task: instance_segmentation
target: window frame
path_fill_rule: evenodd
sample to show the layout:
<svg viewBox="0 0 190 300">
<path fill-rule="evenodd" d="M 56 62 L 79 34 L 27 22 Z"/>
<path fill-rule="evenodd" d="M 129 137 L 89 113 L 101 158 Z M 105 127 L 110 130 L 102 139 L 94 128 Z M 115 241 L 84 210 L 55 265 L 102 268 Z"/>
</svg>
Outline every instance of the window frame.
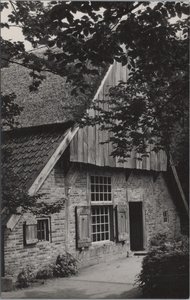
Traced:
<svg viewBox="0 0 190 300">
<path fill-rule="evenodd" d="M 169 221 L 169 215 L 168 210 L 164 210 L 163 213 L 163 221 L 164 223 L 168 223 Z"/>
<path fill-rule="evenodd" d="M 113 206 L 113 201 L 112 180 L 112 176 L 108 175 L 96 174 L 90 174 L 89 177 L 89 194 L 91 213 L 91 236 L 92 244 L 107 243 L 113 241 L 114 233 L 114 227 Z M 93 236 L 96 236 L 96 239 L 97 239 L 98 234 L 100 234 L 100 238 L 104 232 L 104 236 L 107 235 L 105 231 L 101 232 L 97 231 L 93 232 L 93 226 L 100 226 L 104 224 L 98 223 L 95 224 L 92 220 L 93 215 L 92 214 L 93 209 L 100 208 L 100 209 L 103 207 L 108 208 L 108 218 L 109 222 L 108 223 L 109 235 L 109 239 L 108 239 L 93 240 Z M 102 198 L 104 199 L 104 192 L 111 195 L 111 200 L 96 200 L 98 201 L 92 200 L 92 194 L 96 194 L 95 189 L 93 193 L 92 190 L 92 185 L 96 186 L 98 185 L 107 186 L 106 190 L 103 186 L 101 193 L 100 189 L 99 187 L 99 191 L 96 193 L 98 194 L 102 193 L 103 194 Z M 107 178 L 107 184 L 105 183 L 104 182 L 104 178 Z M 112 187 L 111 188 L 109 193 L 108 189 L 109 191 L 108 186 Z M 92 177 L 94 177 L 94 182 L 92 182 Z M 102 184 L 100 179 L 102 176 Z M 98 178 L 97 182 L 95 182 L 96 178 Z M 100 215 L 99 214 L 101 220 L 101 213 Z M 109 199 L 109 196 L 107 196 L 108 198 Z"/>
<path fill-rule="evenodd" d="M 90 201 L 91 205 L 108 205 L 113 203 L 112 186 L 112 177 L 108 175 L 90 175 Z M 109 185 L 111 188 L 111 192 L 107 191 L 108 192 L 100 191 L 96 192 L 91 190 L 92 186 L 96 186 L 98 185 L 103 187 L 103 191 L 105 185 L 108 189 Z M 92 195 L 103 195 L 103 199 L 105 197 L 104 193 L 107 193 L 107 195 L 111 195 L 111 200 L 92 200 Z M 91 179 L 92 177 L 97 178 L 101 178 L 99 177 L 106 178 L 110 178 L 110 183 L 105 184 L 105 183 L 96 182 L 95 181 L 93 185 Z"/>
<path fill-rule="evenodd" d="M 48 242 L 52 242 L 51 229 L 51 218 L 49 217 L 40 217 L 38 218 L 37 219 L 37 235 L 38 243 Z M 47 221 L 47 224 L 46 235 L 48 235 L 48 240 L 47 238 L 45 239 L 39 239 L 38 236 L 38 222 L 42 222 L 40 221 Z"/>
</svg>

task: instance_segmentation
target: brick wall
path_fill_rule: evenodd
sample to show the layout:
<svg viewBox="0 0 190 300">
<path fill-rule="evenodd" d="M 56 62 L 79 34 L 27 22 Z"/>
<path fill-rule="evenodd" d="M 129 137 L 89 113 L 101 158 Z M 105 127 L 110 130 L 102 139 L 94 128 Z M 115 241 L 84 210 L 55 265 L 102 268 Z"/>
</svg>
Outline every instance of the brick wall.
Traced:
<svg viewBox="0 0 190 300">
<path fill-rule="evenodd" d="M 21 218 L 12 231 L 5 230 L 5 269 L 7 275 L 18 274 L 22 267 L 32 263 L 36 269 L 40 265 L 55 261 L 57 255 L 64 252 L 65 250 L 73 254 L 79 261 L 81 265 L 88 265 L 97 263 L 102 261 L 109 260 L 128 255 L 130 248 L 130 244 L 129 240 L 125 243 L 116 243 L 116 241 L 111 241 L 92 243 L 89 248 L 81 251 L 76 249 L 75 214 L 75 206 L 90 205 L 90 190 L 89 181 L 90 175 L 95 175 L 112 176 L 113 205 L 124 204 L 128 201 L 143 201 L 144 217 L 145 221 L 144 226 L 144 231 L 145 247 L 148 243 L 149 239 L 157 233 L 166 232 L 171 236 L 179 235 L 180 231 L 179 217 L 177 213 L 162 173 L 161 172 L 154 182 L 152 173 L 143 171 L 133 170 L 126 182 L 125 171 L 121 169 L 101 168 L 89 165 L 73 164 L 65 177 L 60 168 L 55 168 L 48 177 L 40 190 L 40 193 L 46 193 L 42 200 L 49 201 L 54 201 L 62 199 L 64 202 L 64 206 L 60 213 L 51 216 L 51 225 L 52 231 L 51 233 L 52 241 L 39 242 L 34 246 L 23 247 L 23 223 L 28 216 L 26 214 Z M 163 222 L 163 211 L 168 211 L 169 219 L 167 223 Z"/>
<path fill-rule="evenodd" d="M 58 254 L 64 253 L 65 249 L 65 186 L 63 173 L 59 172 L 59 170 L 54 169 L 50 174 L 44 183 L 40 190 L 40 193 L 46 193 L 42 198 L 43 201 L 53 202 L 62 199 L 64 203 L 63 209 L 58 213 L 54 214 L 50 216 L 51 230 L 51 234 L 50 241 L 41 241 L 34 245 L 28 246 L 24 246 L 23 241 L 23 223 L 27 220 L 32 217 L 30 214 L 24 214 L 20 219 L 12 231 L 6 228 L 5 235 L 4 255 L 5 257 L 5 275 L 14 275 L 15 278 L 22 269 L 24 267 L 31 265 L 36 269 L 44 265 L 49 263 L 54 262 Z"/>
</svg>

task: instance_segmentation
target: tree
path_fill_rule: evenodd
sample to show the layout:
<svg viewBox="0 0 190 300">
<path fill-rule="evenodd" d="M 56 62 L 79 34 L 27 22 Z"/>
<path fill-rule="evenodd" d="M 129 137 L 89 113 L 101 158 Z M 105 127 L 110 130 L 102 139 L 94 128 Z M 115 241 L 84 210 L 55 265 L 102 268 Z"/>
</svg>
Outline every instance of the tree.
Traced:
<svg viewBox="0 0 190 300">
<path fill-rule="evenodd" d="M 2 40 L 2 49 L 5 54 L 4 61 L 14 61 L 13 56 L 20 58 L 19 63 L 31 69 L 31 75 L 34 80 L 30 90 L 36 90 L 43 79 L 41 70 L 48 70 L 58 75 L 67 77 L 67 81 L 73 83 L 73 94 L 82 93 L 87 94 L 91 92 L 91 86 L 84 80 L 85 76 L 97 76 L 99 67 L 104 69 L 115 60 L 129 67 L 129 78 L 127 83 L 123 82 L 109 91 L 109 105 L 112 109 L 106 111 L 98 104 L 93 108 L 98 111 L 98 117 L 92 119 L 86 116 L 85 124 L 100 124 L 102 129 L 108 129 L 112 134 L 111 142 L 116 146 L 113 154 L 118 156 L 122 159 L 126 159 L 130 150 L 135 147 L 137 151 L 143 155 L 147 155 L 147 144 L 153 143 L 155 152 L 162 148 L 176 156 L 176 164 L 180 161 L 177 149 L 183 154 L 187 148 L 187 135 L 177 135 L 178 129 L 188 133 L 188 42 L 189 4 L 184 2 L 157 2 L 153 4 L 146 2 L 105 2 L 87 1 L 83 2 L 75 1 L 68 2 L 56 1 L 47 2 L 39 1 L 35 2 L 29 1 L 9 1 L 13 11 L 8 18 L 8 22 L 3 24 L 4 27 L 15 26 L 21 26 L 26 40 L 30 42 L 34 48 L 45 47 L 44 56 L 40 57 L 26 51 L 22 43 L 12 43 Z M 2 3 L 2 10 L 7 4 Z"/>
</svg>

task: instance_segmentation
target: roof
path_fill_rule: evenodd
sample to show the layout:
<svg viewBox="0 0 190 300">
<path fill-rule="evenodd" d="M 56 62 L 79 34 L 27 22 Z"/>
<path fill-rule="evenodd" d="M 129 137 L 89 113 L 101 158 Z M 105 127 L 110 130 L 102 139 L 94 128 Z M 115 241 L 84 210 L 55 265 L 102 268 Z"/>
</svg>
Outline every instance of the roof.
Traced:
<svg viewBox="0 0 190 300">
<path fill-rule="evenodd" d="M 1 89 L 2 93 L 15 93 L 17 97 L 15 101 L 20 106 L 24 108 L 17 120 L 20 124 L 20 127 L 24 127 L 37 126 L 47 124 L 61 123 L 76 119 L 76 113 L 78 118 L 83 114 L 93 97 L 104 75 L 106 70 L 99 69 L 100 75 L 90 76 L 84 80 L 89 81 L 92 91 L 92 95 L 79 94 L 78 97 L 71 95 L 72 85 L 66 82 L 66 78 L 54 74 L 49 72 L 43 72 L 46 76 L 39 87 L 38 91 L 33 92 L 29 92 L 29 86 L 32 81 L 32 79 L 29 74 L 32 71 L 25 67 L 15 64 L 10 64 L 9 67 L 3 68 L 1 71 Z"/>
<path fill-rule="evenodd" d="M 60 144 L 64 138 L 66 134 L 68 129 L 72 126 L 73 122 L 68 122 L 63 124 L 54 124 L 44 126 L 19 129 L 13 131 L 5 132 L 2 137 L 4 144 L 4 149 L 11 149 L 11 154 L 9 159 L 8 166 L 19 176 L 20 184 L 23 189 L 27 191 L 43 168 L 47 163 Z"/>
</svg>

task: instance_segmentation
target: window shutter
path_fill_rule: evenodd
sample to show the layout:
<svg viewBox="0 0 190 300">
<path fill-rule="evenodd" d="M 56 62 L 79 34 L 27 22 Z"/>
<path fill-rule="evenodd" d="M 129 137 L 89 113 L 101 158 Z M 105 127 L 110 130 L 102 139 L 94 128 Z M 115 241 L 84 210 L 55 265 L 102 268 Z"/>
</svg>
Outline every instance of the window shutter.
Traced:
<svg viewBox="0 0 190 300">
<path fill-rule="evenodd" d="M 128 209 L 128 205 L 117 205 L 116 208 L 116 225 L 117 241 L 120 242 L 125 241 L 129 239 L 129 218 Z"/>
<path fill-rule="evenodd" d="M 91 211 L 90 207 L 86 206 L 81 206 L 83 207 L 77 207 L 75 208 L 76 216 L 76 240 L 77 248 L 81 249 L 79 248 L 89 247 L 91 243 Z"/>
<path fill-rule="evenodd" d="M 23 228 L 24 242 L 25 245 L 30 245 L 34 244 L 38 242 L 37 235 L 37 221 L 31 220 L 33 221 L 28 221 L 23 224 Z"/>
</svg>

